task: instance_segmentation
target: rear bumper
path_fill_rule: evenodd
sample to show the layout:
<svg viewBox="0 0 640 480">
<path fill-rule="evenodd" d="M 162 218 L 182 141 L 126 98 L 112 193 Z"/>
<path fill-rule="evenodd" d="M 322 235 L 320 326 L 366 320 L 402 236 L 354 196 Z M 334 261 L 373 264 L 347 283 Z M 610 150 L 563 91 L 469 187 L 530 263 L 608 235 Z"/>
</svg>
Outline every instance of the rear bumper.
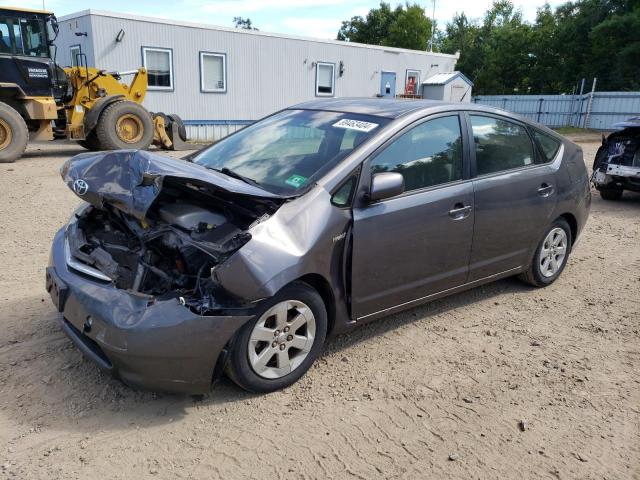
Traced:
<svg viewBox="0 0 640 480">
<path fill-rule="evenodd" d="M 47 275 L 47 288 L 54 304 L 61 313 L 60 323 L 63 330 L 80 350 L 100 367 L 132 386 L 150 390 L 195 394 L 209 392 L 216 361 L 230 338 L 252 316 L 244 309 L 241 315 L 200 316 L 180 304 L 177 298 L 162 300 L 117 289 L 110 283 L 91 278 L 68 267 L 65 257 L 64 230 L 59 230 L 54 239 Z"/>
</svg>

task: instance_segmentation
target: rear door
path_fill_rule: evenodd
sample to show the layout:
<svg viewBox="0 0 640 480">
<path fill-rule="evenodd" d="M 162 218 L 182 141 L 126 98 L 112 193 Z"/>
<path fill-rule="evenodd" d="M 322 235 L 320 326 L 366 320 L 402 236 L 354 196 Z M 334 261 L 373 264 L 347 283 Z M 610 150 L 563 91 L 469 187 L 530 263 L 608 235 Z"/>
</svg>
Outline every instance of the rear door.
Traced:
<svg viewBox="0 0 640 480">
<path fill-rule="evenodd" d="M 474 189 L 475 223 L 470 264 L 469 281 L 505 272 L 526 264 L 531 260 L 532 248 L 539 242 L 542 231 L 548 225 L 557 200 L 554 169 L 551 164 L 538 164 L 533 141 L 524 125 L 513 120 L 498 116 L 469 112 L 469 124 L 473 140 L 472 157 L 472 169 L 476 177 L 473 182 Z"/>
<path fill-rule="evenodd" d="M 371 174 L 394 171 L 402 173 L 405 179 L 405 194 L 373 203 L 360 200 L 353 209 L 352 298 L 353 317 L 361 319 L 380 311 L 462 284 L 466 282 L 473 227 L 473 186 L 469 176 L 469 165 L 465 153 L 466 148 L 460 116 L 456 113 L 447 113 L 421 122 L 402 131 L 364 165 L 362 182 L 370 182 Z"/>
</svg>

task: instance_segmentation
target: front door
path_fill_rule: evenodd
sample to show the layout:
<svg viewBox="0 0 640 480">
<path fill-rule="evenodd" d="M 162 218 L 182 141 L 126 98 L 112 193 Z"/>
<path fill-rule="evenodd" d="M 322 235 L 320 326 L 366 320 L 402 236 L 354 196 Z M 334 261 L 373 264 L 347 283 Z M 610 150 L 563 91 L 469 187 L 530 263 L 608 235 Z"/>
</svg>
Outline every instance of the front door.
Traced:
<svg viewBox="0 0 640 480">
<path fill-rule="evenodd" d="M 387 72 L 383 71 L 381 74 L 381 93 L 380 91 L 382 97 L 388 97 L 393 98 L 396 94 L 396 72 Z"/>
<path fill-rule="evenodd" d="M 470 265 L 469 281 L 501 273 L 525 265 L 531 260 L 532 250 L 539 241 L 544 229 L 549 225 L 557 198 L 555 184 L 555 170 L 551 164 L 536 165 L 536 159 L 532 141 L 526 130 L 522 125 L 497 117 L 473 114 L 469 116 L 475 145 L 476 178 L 474 182 L 475 225 Z"/>
<path fill-rule="evenodd" d="M 406 129 L 395 137 L 382 151 L 365 164 L 362 181 L 377 173 L 395 171 L 403 174 L 405 181 L 405 193 L 396 197 L 372 203 L 361 202 L 354 207 L 352 263 L 352 313 L 355 318 L 365 319 L 369 315 L 466 283 L 474 220 L 473 215 L 473 185 L 467 174 L 459 116 L 455 114 L 444 114 Z"/>
</svg>

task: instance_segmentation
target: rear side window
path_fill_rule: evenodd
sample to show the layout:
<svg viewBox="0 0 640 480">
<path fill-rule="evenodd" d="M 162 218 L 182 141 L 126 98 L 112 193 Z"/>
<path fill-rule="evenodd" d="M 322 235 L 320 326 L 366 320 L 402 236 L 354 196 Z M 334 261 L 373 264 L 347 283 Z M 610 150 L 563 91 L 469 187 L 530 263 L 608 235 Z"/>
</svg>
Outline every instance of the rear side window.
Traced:
<svg viewBox="0 0 640 480">
<path fill-rule="evenodd" d="M 475 146 L 477 170 L 478 176 L 523 167 L 534 163 L 534 154 L 532 142 L 526 130 L 523 126 L 501 119 L 476 115 L 470 115 Z"/>
<path fill-rule="evenodd" d="M 433 186 L 462 179 L 463 165 L 461 130 L 458 115 L 437 118 L 423 123 L 413 128 L 396 139 L 380 154 L 373 160 L 371 166 L 373 174 L 384 172 L 398 172 L 403 175 L 405 182 L 405 190 L 409 191 Z"/>
<path fill-rule="evenodd" d="M 545 134 L 537 130 L 533 130 L 533 135 L 539 147 L 542 158 L 543 163 L 547 163 L 552 161 L 556 155 L 560 147 L 561 143 L 559 140 L 547 134 Z"/>
</svg>

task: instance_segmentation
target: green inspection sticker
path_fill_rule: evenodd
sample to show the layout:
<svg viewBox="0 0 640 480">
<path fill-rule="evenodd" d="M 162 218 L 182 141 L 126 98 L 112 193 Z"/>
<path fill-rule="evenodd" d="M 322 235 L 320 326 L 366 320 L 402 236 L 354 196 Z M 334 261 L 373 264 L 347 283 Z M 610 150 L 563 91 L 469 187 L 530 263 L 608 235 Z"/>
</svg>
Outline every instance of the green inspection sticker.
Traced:
<svg viewBox="0 0 640 480">
<path fill-rule="evenodd" d="M 306 182 L 307 178 L 303 176 L 294 174 L 294 175 L 290 176 L 285 182 L 287 184 L 295 188 L 299 188 Z"/>
</svg>

